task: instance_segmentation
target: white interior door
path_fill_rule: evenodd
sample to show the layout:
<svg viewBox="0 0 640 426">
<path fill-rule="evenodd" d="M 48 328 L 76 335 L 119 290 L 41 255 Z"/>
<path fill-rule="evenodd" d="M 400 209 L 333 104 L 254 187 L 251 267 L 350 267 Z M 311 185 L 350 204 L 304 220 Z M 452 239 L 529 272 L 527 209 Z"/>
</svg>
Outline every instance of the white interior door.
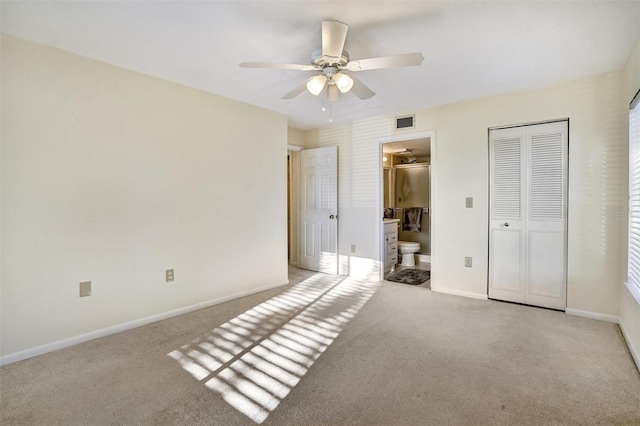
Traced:
<svg viewBox="0 0 640 426">
<path fill-rule="evenodd" d="M 566 258 L 568 130 L 567 121 L 557 122 L 490 131 L 490 227 L 489 298 L 504 300 L 564 310 L 566 306 Z"/>
<path fill-rule="evenodd" d="M 301 187 L 300 244 L 300 267 L 306 269 L 333 274 L 338 274 L 337 231 L 337 147 L 334 146 L 301 151 Z"/>
</svg>

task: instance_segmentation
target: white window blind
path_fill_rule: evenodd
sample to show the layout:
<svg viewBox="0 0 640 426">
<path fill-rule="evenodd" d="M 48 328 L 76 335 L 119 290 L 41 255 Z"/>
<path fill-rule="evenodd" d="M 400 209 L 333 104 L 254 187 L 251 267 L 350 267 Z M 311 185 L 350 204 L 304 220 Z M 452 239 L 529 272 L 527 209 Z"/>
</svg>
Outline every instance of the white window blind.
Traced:
<svg viewBox="0 0 640 426">
<path fill-rule="evenodd" d="M 629 244 L 628 257 L 628 284 L 629 288 L 640 303 L 640 91 L 632 101 L 630 106 L 629 125 L 629 231 L 628 246 Z"/>
</svg>

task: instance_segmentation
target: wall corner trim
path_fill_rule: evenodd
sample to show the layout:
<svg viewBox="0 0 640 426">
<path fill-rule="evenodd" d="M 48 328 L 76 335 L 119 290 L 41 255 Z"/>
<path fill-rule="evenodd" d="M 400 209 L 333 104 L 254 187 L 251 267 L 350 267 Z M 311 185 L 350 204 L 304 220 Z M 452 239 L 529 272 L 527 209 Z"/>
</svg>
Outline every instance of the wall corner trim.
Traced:
<svg viewBox="0 0 640 426">
<path fill-rule="evenodd" d="M 627 331 L 625 328 L 623 321 L 619 321 L 619 326 L 621 330 L 623 336 L 627 344 L 629 350 L 639 372 L 640 372 L 640 353 L 631 340 Z"/>
<path fill-rule="evenodd" d="M 618 325 L 624 338 L 630 353 L 637 369 L 640 371 L 640 353 L 633 343 L 628 332 L 625 328 L 623 321 L 617 316 L 602 314 L 588 311 L 576 310 L 578 309 L 567 308 L 565 314 L 613 323 Z"/>
<path fill-rule="evenodd" d="M 569 315 L 592 319 L 611 323 L 618 324 L 620 323 L 620 319 L 616 316 L 598 313 L 596 312 L 586 311 L 570 308 L 566 308 L 565 313 Z"/>
<path fill-rule="evenodd" d="M 5 355 L 0 357 L 0 366 L 6 365 L 57 350 L 72 346 L 99 338 L 104 337 L 152 323 L 209 307 L 249 295 L 285 285 L 289 283 L 288 279 L 287 282 L 279 284 L 263 286 L 258 288 L 229 295 L 154 315 L 101 329 L 84 334 L 53 342 L 25 350 Z"/>
</svg>

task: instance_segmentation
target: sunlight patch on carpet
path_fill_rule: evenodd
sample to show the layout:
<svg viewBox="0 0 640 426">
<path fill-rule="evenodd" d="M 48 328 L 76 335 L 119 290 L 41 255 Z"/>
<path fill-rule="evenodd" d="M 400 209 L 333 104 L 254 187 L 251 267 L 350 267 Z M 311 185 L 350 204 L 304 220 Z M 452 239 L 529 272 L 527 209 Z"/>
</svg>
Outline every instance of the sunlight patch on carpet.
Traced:
<svg viewBox="0 0 640 426">
<path fill-rule="evenodd" d="M 196 379 L 218 394 L 230 405 L 256 423 L 260 425 L 300 381 L 314 363 L 377 290 L 378 284 L 347 277 L 317 274 L 216 328 L 207 335 L 167 354 Z"/>
</svg>

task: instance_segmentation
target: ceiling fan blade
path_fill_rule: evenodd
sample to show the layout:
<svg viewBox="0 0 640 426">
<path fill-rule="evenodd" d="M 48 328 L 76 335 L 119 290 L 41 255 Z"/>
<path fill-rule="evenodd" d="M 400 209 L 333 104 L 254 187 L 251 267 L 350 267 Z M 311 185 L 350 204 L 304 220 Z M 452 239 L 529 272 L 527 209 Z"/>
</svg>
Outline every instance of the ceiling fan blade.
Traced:
<svg viewBox="0 0 640 426">
<path fill-rule="evenodd" d="M 350 91 L 352 93 L 362 100 L 368 99 L 374 96 L 376 92 L 374 92 L 361 82 L 351 75 L 348 76 L 353 80 L 353 86 Z"/>
<path fill-rule="evenodd" d="M 404 54 L 389 56 L 364 59 L 351 61 L 346 64 L 346 68 L 351 71 L 371 70 L 376 69 L 395 67 L 416 66 L 421 65 L 424 59 L 422 53 L 407 53 L 409 54 Z"/>
<path fill-rule="evenodd" d="M 322 54 L 329 57 L 340 58 L 342 55 L 348 29 L 348 25 L 337 21 L 322 21 Z"/>
<path fill-rule="evenodd" d="M 307 83 L 312 80 L 316 76 L 307 79 L 299 85 L 297 86 L 292 90 L 286 94 L 281 98 L 287 100 L 292 99 L 296 97 L 306 90 L 307 90 Z"/>
<path fill-rule="evenodd" d="M 319 70 L 320 68 L 316 66 L 312 65 L 292 64 L 269 63 L 249 62 L 244 62 L 238 65 L 244 68 L 259 68 L 278 69 L 293 70 L 310 71 Z"/>
</svg>

